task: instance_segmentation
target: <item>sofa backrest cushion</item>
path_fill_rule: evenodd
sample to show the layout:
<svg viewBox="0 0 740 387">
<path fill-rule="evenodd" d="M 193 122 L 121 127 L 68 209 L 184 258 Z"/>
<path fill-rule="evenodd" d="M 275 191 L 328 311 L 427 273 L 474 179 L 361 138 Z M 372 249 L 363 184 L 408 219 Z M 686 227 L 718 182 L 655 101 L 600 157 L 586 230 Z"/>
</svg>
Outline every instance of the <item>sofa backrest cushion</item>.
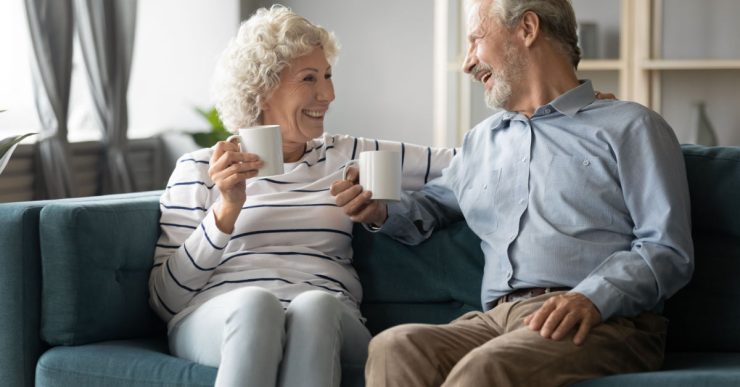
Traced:
<svg viewBox="0 0 740 387">
<path fill-rule="evenodd" d="M 81 202 L 56 202 L 48 205 L 41 211 L 40 220 L 41 261 L 43 278 L 41 332 L 43 340 L 53 345 L 75 345 L 105 340 L 141 337 L 164 332 L 164 326 L 149 308 L 147 283 L 156 241 L 159 234 L 159 205 L 157 196 L 149 195 Z"/>
<path fill-rule="evenodd" d="M 740 147 L 707 147 L 684 144 L 683 149 L 691 198 L 693 239 L 695 250 L 695 269 L 693 277 L 689 284 L 666 302 L 665 314 L 670 320 L 667 346 L 670 351 L 740 351 L 740 261 Z"/>
<path fill-rule="evenodd" d="M 480 293 L 484 261 L 479 239 L 462 221 L 435 232 L 433 237 L 417 246 L 404 245 L 382 234 L 368 232 L 360 226 L 355 226 L 353 239 L 354 263 L 363 286 L 363 314 L 367 317 L 370 330 L 374 333 L 398 323 L 413 322 L 445 323 L 469 310 L 481 310 Z"/>
</svg>

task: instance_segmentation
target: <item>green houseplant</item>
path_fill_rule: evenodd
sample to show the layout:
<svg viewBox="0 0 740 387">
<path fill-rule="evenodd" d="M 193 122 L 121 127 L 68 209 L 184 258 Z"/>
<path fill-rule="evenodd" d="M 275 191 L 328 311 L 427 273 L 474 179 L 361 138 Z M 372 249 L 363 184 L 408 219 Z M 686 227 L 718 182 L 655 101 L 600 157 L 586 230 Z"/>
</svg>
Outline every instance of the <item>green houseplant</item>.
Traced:
<svg viewBox="0 0 740 387">
<path fill-rule="evenodd" d="M 202 147 L 212 147 L 216 142 L 225 140 L 232 134 L 226 130 L 218 115 L 218 113 L 214 106 L 208 109 L 195 108 L 195 111 L 205 119 L 210 125 L 210 132 L 202 132 L 192 133 L 192 137 L 197 144 Z"/>
<path fill-rule="evenodd" d="M 19 142 L 27 137 L 37 133 L 28 133 L 26 134 L 20 135 L 7 138 L 0 140 L 0 174 L 4 170 L 8 163 L 11 156 Z M 0 110 L 0 113 L 4 112 L 6 110 Z"/>
</svg>

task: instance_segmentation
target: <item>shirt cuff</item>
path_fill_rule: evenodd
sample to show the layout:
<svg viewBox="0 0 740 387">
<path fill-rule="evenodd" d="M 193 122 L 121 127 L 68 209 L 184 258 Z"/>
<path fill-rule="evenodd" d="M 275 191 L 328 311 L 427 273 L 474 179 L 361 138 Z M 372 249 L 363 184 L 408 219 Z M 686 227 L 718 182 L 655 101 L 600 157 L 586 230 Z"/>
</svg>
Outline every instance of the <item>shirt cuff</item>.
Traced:
<svg viewBox="0 0 740 387">
<path fill-rule="evenodd" d="M 607 321 L 609 318 L 620 315 L 622 300 L 624 296 L 622 292 L 607 281 L 600 277 L 591 276 L 585 279 L 575 287 L 572 291 L 582 294 L 591 300 L 601 313 L 602 321 Z"/>
<path fill-rule="evenodd" d="M 216 224 L 215 215 L 211 209 L 201 223 L 202 230 L 200 231 L 204 232 L 204 236 L 209 243 L 217 250 L 223 250 L 226 246 L 230 240 L 232 234 L 228 234 L 221 231 Z"/>
<path fill-rule="evenodd" d="M 389 203 L 387 207 L 387 218 L 383 225 L 377 230 L 391 235 L 396 234 L 400 231 L 404 230 L 405 227 L 407 227 L 408 222 L 405 217 L 401 216 L 402 208 L 396 203 Z"/>
</svg>

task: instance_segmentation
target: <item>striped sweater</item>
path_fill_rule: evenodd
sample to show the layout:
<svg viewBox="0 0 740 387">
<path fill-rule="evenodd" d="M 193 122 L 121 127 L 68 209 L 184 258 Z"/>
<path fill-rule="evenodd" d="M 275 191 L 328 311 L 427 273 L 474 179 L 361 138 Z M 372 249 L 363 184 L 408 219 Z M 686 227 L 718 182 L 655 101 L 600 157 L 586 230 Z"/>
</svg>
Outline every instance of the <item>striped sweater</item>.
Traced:
<svg viewBox="0 0 740 387">
<path fill-rule="evenodd" d="M 222 233 L 216 226 L 211 208 L 219 199 L 219 191 L 207 173 L 213 149 L 207 148 L 184 155 L 179 159 L 160 201 L 161 215 L 160 222 L 161 234 L 156 247 L 153 268 L 149 280 L 150 304 L 171 329 L 185 316 L 213 297 L 243 286 L 258 286 L 269 290 L 279 298 L 285 307 L 300 293 L 313 289 L 333 293 L 360 317 L 359 307 L 362 297 L 362 288 L 352 264 L 352 222 L 336 204 L 329 190 L 330 185 L 341 177 L 345 163 L 367 150 L 396 150 L 402 154 L 403 186 L 405 190 L 417 190 L 427 181 L 440 175 L 453 156 L 454 149 L 439 149 L 339 135 L 326 134 L 308 143 L 304 156 L 297 162 L 284 164 L 285 174 L 277 176 L 252 178 L 247 181 L 247 199 L 231 234 Z"/>
</svg>

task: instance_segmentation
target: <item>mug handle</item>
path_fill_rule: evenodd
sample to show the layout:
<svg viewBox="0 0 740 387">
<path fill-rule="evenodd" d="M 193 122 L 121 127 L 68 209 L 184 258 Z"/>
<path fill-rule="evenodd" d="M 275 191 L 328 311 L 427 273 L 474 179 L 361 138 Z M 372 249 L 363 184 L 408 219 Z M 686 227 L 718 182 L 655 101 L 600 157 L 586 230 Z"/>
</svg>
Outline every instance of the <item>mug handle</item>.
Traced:
<svg viewBox="0 0 740 387">
<path fill-rule="evenodd" d="M 236 144 L 239 148 L 239 152 L 244 152 L 244 147 L 240 138 L 239 135 L 233 134 L 226 139 L 227 142 L 230 142 Z"/>
<path fill-rule="evenodd" d="M 358 160 L 351 160 L 346 163 L 342 174 L 342 179 L 345 180 L 347 179 L 347 172 L 350 166 L 354 165 L 352 164 L 357 164 L 359 167 L 359 163 Z"/>
</svg>

